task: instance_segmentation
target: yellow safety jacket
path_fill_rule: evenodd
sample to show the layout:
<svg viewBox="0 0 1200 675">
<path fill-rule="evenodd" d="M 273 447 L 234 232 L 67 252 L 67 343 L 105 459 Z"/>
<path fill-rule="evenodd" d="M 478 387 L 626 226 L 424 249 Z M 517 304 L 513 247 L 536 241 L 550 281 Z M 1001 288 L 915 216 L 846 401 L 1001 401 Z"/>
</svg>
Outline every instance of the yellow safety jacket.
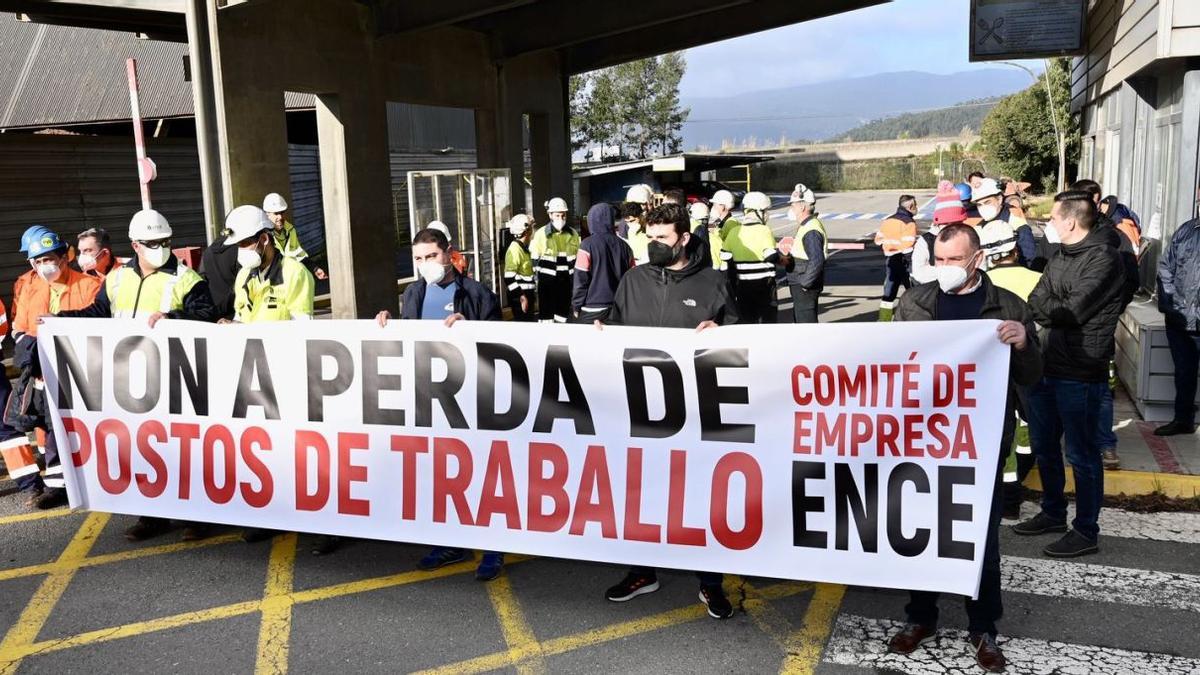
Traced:
<svg viewBox="0 0 1200 675">
<path fill-rule="evenodd" d="M 777 252 L 777 245 L 772 230 L 768 225 L 756 222 L 738 223 L 734 220 L 735 226 L 722 228 L 723 249 L 730 254 L 736 278 L 740 282 L 775 279 L 775 262 L 767 259 Z"/>
<path fill-rule="evenodd" d="M 142 276 L 136 260 L 112 271 L 104 278 L 104 288 L 113 318 L 134 318 L 160 312 L 165 313 L 183 310 L 185 298 L 203 278 L 195 271 L 179 263 L 173 257 L 166 265 L 147 276 Z"/>
<path fill-rule="evenodd" d="M 543 280 L 558 275 L 570 275 L 573 271 L 581 239 L 577 230 L 569 225 L 557 232 L 552 225 L 546 225 L 535 232 L 529 245 L 529 252 Z"/>
<path fill-rule="evenodd" d="M 527 247 L 521 241 L 513 240 L 507 249 L 504 262 L 504 276 L 509 294 L 530 293 L 534 290 L 534 276 L 532 257 Z"/>
<path fill-rule="evenodd" d="M 627 232 L 626 242 L 630 247 L 632 253 L 636 264 L 644 264 L 648 262 L 648 253 L 649 239 L 647 234 L 643 225 L 637 225 L 636 227 L 630 226 Z"/>
<path fill-rule="evenodd" d="M 247 323 L 308 319 L 312 319 L 315 288 L 315 281 L 311 273 L 296 259 L 277 253 L 268 268 L 240 269 L 234 282 L 235 294 L 234 307 L 236 321 Z"/>
<path fill-rule="evenodd" d="M 276 249 L 284 255 L 294 259 L 299 262 L 303 262 L 308 256 L 308 255 L 301 245 L 295 228 L 291 222 L 285 220 L 281 230 L 272 229 L 272 234 Z"/>
<path fill-rule="evenodd" d="M 825 228 L 819 219 L 814 216 L 808 219 L 798 227 L 797 232 L 794 238 L 793 256 L 801 260 L 807 261 L 809 258 L 806 250 L 803 245 L 803 240 L 806 235 L 813 231 L 818 231 L 821 235 L 823 257 L 828 257 L 828 240 Z"/>
</svg>

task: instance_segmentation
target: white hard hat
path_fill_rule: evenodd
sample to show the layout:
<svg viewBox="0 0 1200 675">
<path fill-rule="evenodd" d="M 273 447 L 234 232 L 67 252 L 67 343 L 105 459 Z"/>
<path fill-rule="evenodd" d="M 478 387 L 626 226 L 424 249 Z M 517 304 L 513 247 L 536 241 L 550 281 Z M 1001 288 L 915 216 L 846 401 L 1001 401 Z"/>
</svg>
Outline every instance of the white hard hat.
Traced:
<svg viewBox="0 0 1200 675">
<path fill-rule="evenodd" d="M 722 189 L 715 192 L 710 200 L 713 205 L 722 205 L 730 209 L 734 208 L 735 202 L 734 197 L 730 191 Z"/>
<path fill-rule="evenodd" d="M 771 207 L 771 200 L 765 193 L 754 191 L 746 194 L 742 202 L 743 209 L 750 210 L 766 211 Z"/>
<path fill-rule="evenodd" d="M 564 199 L 556 197 L 549 200 L 546 204 L 546 209 L 548 213 L 566 213 L 568 210 L 568 206 Z"/>
<path fill-rule="evenodd" d="M 288 204 L 280 194 L 276 193 L 270 193 L 265 198 L 261 209 L 268 213 L 282 213 L 288 209 Z"/>
<path fill-rule="evenodd" d="M 254 205 L 242 205 L 231 211 L 225 221 L 225 226 L 231 233 L 225 240 L 226 245 L 234 245 L 258 234 L 273 229 L 273 225 L 267 216 L 265 211 Z"/>
<path fill-rule="evenodd" d="M 529 227 L 529 217 L 525 214 L 517 214 L 507 223 L 507 227 L 510 233 L 515 237 L 521 237 Z"/>
<path fill-rule="evenodd" d="M 634 203 L 647 204 L 652 200 L 653 194 L 653 190 L 648 186 L 643 184 L 633 186 L 628 189 L 625 201 Z"/>
<path fill-rule="evenodd" d="M 812 190 L 802 183 L 797 183 L 790 197 L 789 203 L 797 203 L 802 202 L 810 204 L 816 204 L 816 199 Z"/>
<path fill-rule="evenodd" d="M 1010 224 L 1001 220 L 995 220 L 984 225 L 979 232 L 981 245 L 987 258 L 992 259 L 1002 258 L 1016 249 L 1016 235 Z"/>
<path fill-rule="evenodd" d="M 152 241 L 166 239 L 172 237 L 172 228 L 164 216 L 155 210 L 149 209 L 139 211 L 131 218 L 128 234 L 130 241 Z"/>
<path fill-rule="evenodd" d="M 443 222 L 436 220 L 429 222 L 426 228 L 436 230 L 442 233 L 446 238 L 448 242 L 452 239 L 449 228 Z"/>
<path fill-rule="evenodd" d="M 984 178 L 981 182 L 980 186 L 972 189 L 971 198 L 972 202 L 978 202 L 984 199 L 1003 194 L 996 180 L 991 178 Z"/>
<path fill-rule="evenodd" d="M 699 220 L 705 220 L 709 215 L 709 207 L 704 203 L 700 201 L 692 203 L 689 209 L 689 214 L 692 219 Z"/>
</svg>

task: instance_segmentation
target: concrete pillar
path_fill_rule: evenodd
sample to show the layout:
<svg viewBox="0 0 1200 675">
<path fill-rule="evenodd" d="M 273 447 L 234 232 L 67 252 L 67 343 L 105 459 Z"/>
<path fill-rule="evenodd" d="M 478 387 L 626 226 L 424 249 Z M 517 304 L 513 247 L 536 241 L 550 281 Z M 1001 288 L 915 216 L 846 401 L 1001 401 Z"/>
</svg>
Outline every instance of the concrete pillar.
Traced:
<svg viewBox="0 0 1200 675">
<path fill-rule="evenodd" d="M 330 267 L 332 312 L 335 319 L 370 318 L 382 309 L 397 311 L 397 289 L 395 275 L 396 246 L 395 225 L 392 209 L 386 111 L 384 102 L 372 98 L 330 95 L 317 96 L 317 115 L 328 263 Z"/>
<path fill-rule="evenodd" d="M 475 128 L 477 163 L 477 168 L 497 168 L 501 166 L 502 158 L 496 112 L 492 109 L 478 108 L 475 111 Z"/>
<path fill-rule="evenodd" d="M 221 186 L 221 165 L 213 82 L 212 46 L 209 38 L 210 26 L 206 0 L 187 0 L 186 17 L 198 155 L 199 160 L 205 225 L 206 240 L 210 243 L 223 226 L 223 218 L 226 212 L 224 202 L 224 192 Z"/>
</svg>

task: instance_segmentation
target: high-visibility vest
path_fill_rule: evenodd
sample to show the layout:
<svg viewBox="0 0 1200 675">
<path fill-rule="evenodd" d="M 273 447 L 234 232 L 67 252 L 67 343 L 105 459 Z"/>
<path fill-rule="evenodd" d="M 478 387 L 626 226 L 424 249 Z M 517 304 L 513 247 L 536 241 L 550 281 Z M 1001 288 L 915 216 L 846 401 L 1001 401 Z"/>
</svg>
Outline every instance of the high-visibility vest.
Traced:
<svg viewBox="0 0 1200 675">
<path fill-rule="evenodd" d="M 724 241 L 720 233 L 719 227 L 712 227 L 708 233 L 708 238 L 713 268 L 719 271 L 727 271 L 731 254 L 724 250 Z"/>
<path fill-rule="evenodd" d="M 572 274 L 581 239 L 578 231 L 568 225 L 561 230 L 555 230 L 552 225 L 547 225 L 535 231 L 529 246 L 529 251 L 539 274 L 548 277 Z"/>
<path fill-rule="evenodd" d="M 917 225 L 912 220 L 906 221 L 894 215 L 884 220 L 874 240 L 876 244 L 882 247 L 885 256 L 890 256 L 899 253 L 908 253 L 912 251 L 917 238 Z"/>
<path fill-rule="evenodd" d="M 301 245 L 295 228 L 290 221 L 284 221 L 282 229 L 278 230 L 273 229 L 272 232 L 276 249 L 285 256 L 292 258 L 299 262 L 303 261 L 309 256 Z"/>
<path fill-rule="evenodd" d="M 807 261 L 809 259 L 807 251 L 803 245 L 804 238 L 809 232 L 818 231 L 821 235 L 823 257 L 828 257 L 828 240 L 825 228 L 819 219 L 815 216 L 811 216 L 802 223 L 798 227 L 794 240 L 793 252 L 798 259 Z"/>
<path fill-rule="evenodd" d="M 534 276 L 532 257 L 529 251 L 521 241 L 513 240 L 507 249 L 504 262 L 504 275 L 508 291 L 514 293 L 530 291 L 534 289 Z"/>
<path fill-rule="evenodd" d="M 312 318 L 315 289 L 315 281 L 311 273 L 299 262 L 292 258 L 278 254 L 266 270 L 242 268 L 234 281 L 235 295 L 234 305 L 236 321 L 247 323 L 308 319 Z"/>
<path fill-rule="evenodd" d="M 132 318 L 160 312 L 164 313 L 181 310 L 186 297 L 196 285 L 204 280 L 199 274 L 186 266 L 177 264 L 173 269 L 159 269 L 147 276 L 142 276 L 135 262 L 108 273 L 104 281 L 104 291 L 108 297 L 112 318 Z"/>
<path fill-rule="evenodd" d="M 748 222 L 738 224 L 723 231 L 723 249 L 731 255 L 734 271 L 739 282 L 774 279 L 775 275 L 775 264 L 765 259 L 778 250 L 773 232 L 767 224 Z"/>
</svg>

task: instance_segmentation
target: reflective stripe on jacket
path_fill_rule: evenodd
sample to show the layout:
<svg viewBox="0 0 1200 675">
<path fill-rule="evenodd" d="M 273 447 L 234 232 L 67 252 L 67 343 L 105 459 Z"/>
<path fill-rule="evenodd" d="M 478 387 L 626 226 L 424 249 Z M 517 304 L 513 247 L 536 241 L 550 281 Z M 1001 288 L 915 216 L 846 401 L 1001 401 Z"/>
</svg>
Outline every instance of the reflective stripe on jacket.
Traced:
<svg viewBox="0 0 1200 675">
<path fill-rule="evenodd" d="M 312 318 L 315 289 L 315 279 L 301 263 L 290 257 L 281 255 L 277 253 L 270 266 L 262 273 L 257 269 L 241 268 L 235 280 L 235 320 L 245 323 L 307 319 Z"/>
</svg>

